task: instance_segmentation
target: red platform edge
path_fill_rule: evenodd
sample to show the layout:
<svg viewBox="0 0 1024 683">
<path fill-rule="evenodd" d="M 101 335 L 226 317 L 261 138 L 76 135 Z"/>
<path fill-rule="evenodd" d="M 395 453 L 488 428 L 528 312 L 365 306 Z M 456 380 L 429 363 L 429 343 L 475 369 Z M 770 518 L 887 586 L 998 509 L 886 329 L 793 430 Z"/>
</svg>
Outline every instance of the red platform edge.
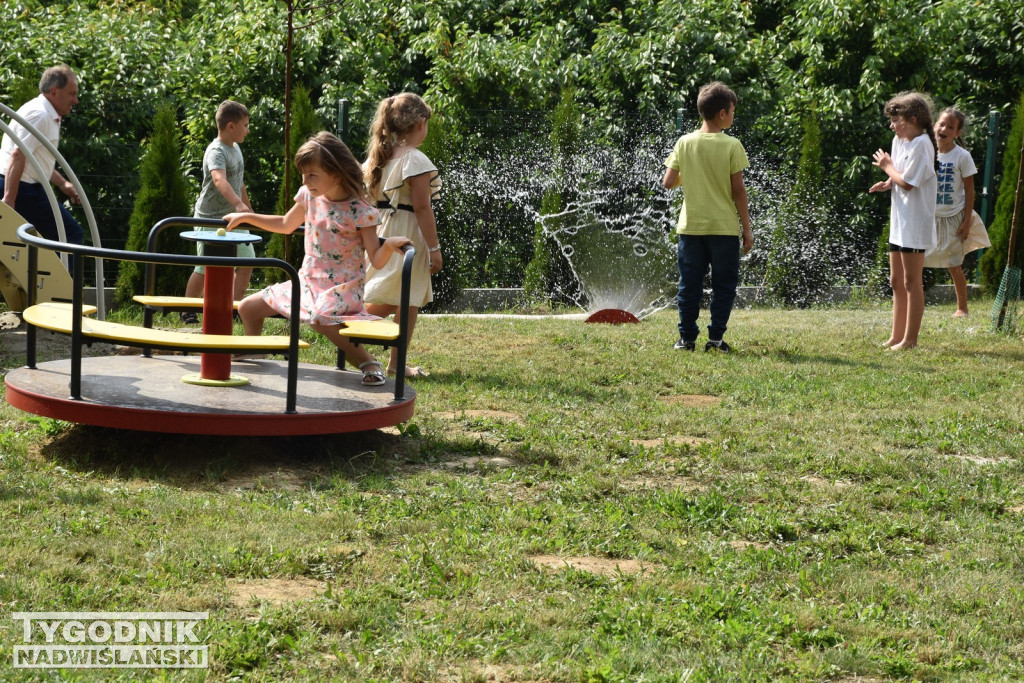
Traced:
<svg viewBox="0 0 1024 683">
<path fill-rule="evenodd" d="M 620 309 L 600 309 L 589 316 L 585 321 L 588 323 L 607 323 L 612 324 L 639 323 L 640 321 L 635 315 L 627 311 Z"/>
<path fill-rule="evenodd" d="M 137 431 L 201 435 L 236 436 L 294 436 L 360 432 L 387 427 L 409 420 L 413 415 L 415 398 L 370 410 L 339 413 L 270 413 L 237 414 L 157 411 L 112 406 L 83 400 L 62 399 L 35 393 L 22 388 L 6 384 L 6 400 L 11 406 L 35 415 L 96 426 Z"/>
</svg>

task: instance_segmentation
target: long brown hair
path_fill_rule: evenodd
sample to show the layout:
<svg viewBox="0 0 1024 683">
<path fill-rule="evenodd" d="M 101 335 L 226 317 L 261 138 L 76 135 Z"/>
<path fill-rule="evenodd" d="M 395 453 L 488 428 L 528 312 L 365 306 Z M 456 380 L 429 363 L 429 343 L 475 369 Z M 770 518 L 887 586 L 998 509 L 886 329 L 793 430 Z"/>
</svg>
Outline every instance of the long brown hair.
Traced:
<svg viewBox="0 0 1024 683">
<path fill-rule="evenodd" d="M 934 132 L 933 119 L 933 110 L 931 100 L 924 94 L 913 91 L 906 91 L 898 94 L 887 102 L 884 109 L 885 116 L 891 117 L 899 117 L 905 119 L 915 118 L 916 122 L 928 136 L 935 151 L 934 163 L 936 171 L 938 170 L 938 162 L 937 155 L 938 147 Z"/>
<path fill-rule="evenodd" d="M 336 178 L 347 196 L 365 200 L 369 196 L 364 182 L 361 166 L 345 143 L 329 132 L 321 131 L 306 141 L 297 151 L 294 158 L 294 164 L 300 172 L 313 165 L 318 165 L 330 176 Z"/>
<path fill-rule="evenodd" d="M 380 102 L 369 130 L 370 135 L 367 143 L 364 175 L 365 183 L 371 193 L 375 195 L 382 179 L 383 170 L 390 159 L 394 147 L 403 143 L 404 137 L 422 122 L 430 119 L 432 110 L 418 94 L 404 92 L 385 99 Z"/>
</svg>

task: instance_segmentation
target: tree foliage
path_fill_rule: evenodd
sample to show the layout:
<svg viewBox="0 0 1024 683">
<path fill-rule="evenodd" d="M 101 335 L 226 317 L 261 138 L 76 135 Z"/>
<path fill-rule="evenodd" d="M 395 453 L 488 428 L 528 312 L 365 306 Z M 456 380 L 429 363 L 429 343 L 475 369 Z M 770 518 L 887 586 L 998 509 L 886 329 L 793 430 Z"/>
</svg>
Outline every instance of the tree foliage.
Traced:
<svg viewBox="0 0 1024 683">
<path fill-rule="evenodd" d="M 144 151 L 139 170 L 141 181 L 129 222 L 129 232 L 126 249 L 136 251 L 145 249 L 150 229 L 158 222 L 166 217 L 191 215 L 184 179 L 181 173 L 180 131 L 176 117 L 176 108 L 169 104 L 161 107 L 154 116 L 152 137 L 143 145 Z M 131 301 L 132 296 L 143 292 L 144 264 L 124 261 L 119 270 L 114 304 L 121 305 Z M 157 269 L 156 292 L 180 292 L 184 290 L 190 269 L 166 267 Z M 192 244 L 179 238 L 171 232 L 162 235 L 156 249 L 168 253 L 192 253 Z"/>
<path fill-rule="evenodd" d="M 293 67 L 295 81 L 309 89 L 311 105 L 323 122 L 332 120 L 340 97 L 352 102 L 353 130 L 364 130 L 379 99 L 404 89 L 419 92 L 448 121 L 453 158 L 468 149 L 463 125 L 483 110 L 553 111 L 565 89 L 574 89 L 590 135 L 630 144 L 630 115 L 670 118 L 680 106 L 692 116 L 699 85 L 716 78 L 730 83 L 738 93 L 737 136 L 780 174 L 795 177 L 804 119 L 813 103 L 821 130 L 822 184 L 835 190 L 834 205 L 859 249 L 870 254 L 885 223 L 884 199 L 863 192 L 878 175 L 869 162 L 871 152 L 892 139 L 880 113 L 885 99 L 904 89 L 928 90 L 938 105 L 956 104 L 979 122 L 993 109 L 1008 114 L 1024 87 L 1024 9 L 1017 0 L 688 0 L 348 0 L 343 3 L 303 3 L 316 9 L 298 13 Z M 122 172 L 135 167 L 139 146 L 159 101 L 175 101 L 183 117 L 183 169 L 194 189 L 204 148 L 214 133 L 211 111 L 226 97 L 246 103 L 252 114 L 252 132 L 246 142 L 247 185 L 256 210 L 272 212 L 280 186 L 287 3 L 279 0 L 70 0 L 63 3 L 11 0 L 0 4 L 0 39 L 6 54 L 0 65 L 0 101 L 16 107 L 31 93 L 42 69 L 56 62 L 70 63 L 81 75 L 81 102 L 66 123 L 62 143 L 81 177 L 87 177 L 94 206 L 129 206 L 139 179 Z M 104 238 L 124 239 L 126 223 L 113 209 L 101 218 Z M 970 126 L 964 143 L 980 158 L 985 129 Z M 474 265 L 446 262 L 446 267 L 470 274 Z M 517 247 L 506 251 L 511 258 L 531 257 Z M 464 249 L 465 258 L 478 258 L 474 249 Z"/>
<path fill-rule="evenodd" d="M 294 198 L 301 184 L 301 175 L 294 167 L 294 154 L 307 139 L 322 129 L 320 119 L 312 107 L 309 90 L 302 86 L 297 86 L 292 94 L 292 112 L 290 149 L 292 158 L 282 158 L 282 166 L 292 165 L 291 172 L 286 175 L 282 167 L 280 188 L 274 212 L 283 216 L 294 204 Z M 290 235 L 274 234 L 269 236 L 266 248 L 266 255 L 287 260 L 297 268 L 301 266 L 304 255 L 304 247 L 302 234 Z M 280 281 L 286 277 L 285 273 L 278 269 L 266 269 L 263 274 L 263 279 L 269 283 Z M 286 186 L 285 180 L 286 176 L 289 180 Z"/>
<path fill-rule="evenodd" d="M 1009 241 L 1020 168 L 1020 156 L 1024 141 L 1024 92 L 1022 92 L 1007 140 L 1006 151 L 1003 158 L 1001 181 L 997 195 L 994 217 L 988 231 L 992 246 L 986 250 L 979 263 L 984 285 L 993 292 L 997 291 L 1008 259 Z M 1024 227 L 1018 226 L 1018 234 L 1014 256 L 1014 265 L 1019 268 L 1024 265 Z"/>
<path fill-rule="evenodd" d="M 769 297 L 790 306 L 805 308 L 826 296 L 834 282 L 834 265 L 842 247 L 836 234 L 837 228 L 829 219 L 832 213 L 827 194 L 823 187 L 824 172 L 821 156 L 821 131 L 815 114 L 811 112 L 803 120 L 804 137 L 794 183 L 776 215 L 765 281 Z"/>
</svg>

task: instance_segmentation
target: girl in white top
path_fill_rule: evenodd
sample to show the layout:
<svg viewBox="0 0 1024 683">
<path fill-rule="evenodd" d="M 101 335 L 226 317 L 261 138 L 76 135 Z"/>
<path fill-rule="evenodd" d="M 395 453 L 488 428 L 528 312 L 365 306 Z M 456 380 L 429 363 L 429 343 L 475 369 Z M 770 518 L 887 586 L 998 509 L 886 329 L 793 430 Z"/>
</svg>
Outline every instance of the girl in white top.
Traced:
<svg viewBox="0 0 1024 683">
<path fill-rule="evenodd" d="M 431 200 L 438 195 L 441 184 L 436 166 L 418 148 L 426 138 L 432 110 L 417 94 L 401 93 L 380 102 L 371 128 L 363 170 L 367 187 L 381 214 L 382 221 L 378 233 L 382 237 L 402 236 L 411 239 L 416 250 L 413 264 L 409 311 L 409 343 L 412 338 L 419 308 L 433 300 L 431 276 L 441 270 L 443 262 Z M 396 313 L 400 304 L 402 258 L 394 257 L 382 268 L 368 267 L 365 297 L 368 312 L 383 317 Z M 406 365 L 406 377 L 420 377 L 429 374 L 420 367 Z M 392 347 L 387 373 L 393 375 L 397 362 L 397 349 Z"/>
<path fill-rule="evenodd" d="M 977 169 L 969 152 L 955 143 L 961 134 L 966 116 L 956 108 L 949 107 L 941 111 L 934 127 L 938 153 L 938 191 L 936 201 L 936 224 L 938 245 L 925 253 L 925 267 L 936 268 L 948 268 L 956 292 L 957 308 L 954 317 L 968 316 L 967 284 L 962 265 L 965 254 L 964 243 L 968 236 L 973 220 L 973 208 L 975 196 L 974 181 Z"/>
<path fill-rule="evenodd" d="M 890 281 L 893 291 L 893 316 L 891 336 L 884 344 L 894 350 L 916 348 L 924 310 L 923 268 L 925 251 L 936 244 L 935 213 L 935 199 L 937 191 L 936 158 L 931 104 L 928 98 L 917 92 L 906 92 L 893 97 L 885 106 L 885 113 L 890 119 L 890 127 L 895 133 L 891 155 L 880 149 L 873 154 L 873 164 L 885 172 L 890 178 L 873 185 L 868 192 L 892 190 L 889 246 L 890 266 Z"/>
</svg>

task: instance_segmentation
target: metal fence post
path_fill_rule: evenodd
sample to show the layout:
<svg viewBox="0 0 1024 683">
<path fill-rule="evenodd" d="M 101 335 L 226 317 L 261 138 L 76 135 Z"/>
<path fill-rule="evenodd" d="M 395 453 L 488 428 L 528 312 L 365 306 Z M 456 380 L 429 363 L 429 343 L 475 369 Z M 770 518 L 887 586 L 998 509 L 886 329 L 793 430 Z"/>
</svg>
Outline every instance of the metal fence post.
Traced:
<svg viewBox="0 0 1024 683">
<path fill-rule="evenodd" d="M 998 129 L 1000 117 L 1000 112 L 994 110 L 989 113 L 987 147 L 984 168 L 983 184 L 981 192 L 982 201 L 980 215 L 984 223 L 988 226 L 993 202 L 991 187 L 994 173 L 996 152 L 998 140 Z"/>
<path fill-rule="evenodd" d="M 994 110 L 989 113 L 988 126 L 988 135 L 983 180 L 981 191 L 981 205 L 980 216 L 984 225 L 989 226 L 994 200 L 994 194 L 992 187 L 995 168 L 1000 111 Z M 977 251 L 977 258 L 979 262 L 984 253 L 984 248 Z"/>
<path fill-rule="evenodd" d="M 347 144 L 349 143 L 348 137 L 349 135 L 349 101 L 342 97 L 338 102 L 338 121 L 337 126 L 340 139 Z"/>
</svg>

